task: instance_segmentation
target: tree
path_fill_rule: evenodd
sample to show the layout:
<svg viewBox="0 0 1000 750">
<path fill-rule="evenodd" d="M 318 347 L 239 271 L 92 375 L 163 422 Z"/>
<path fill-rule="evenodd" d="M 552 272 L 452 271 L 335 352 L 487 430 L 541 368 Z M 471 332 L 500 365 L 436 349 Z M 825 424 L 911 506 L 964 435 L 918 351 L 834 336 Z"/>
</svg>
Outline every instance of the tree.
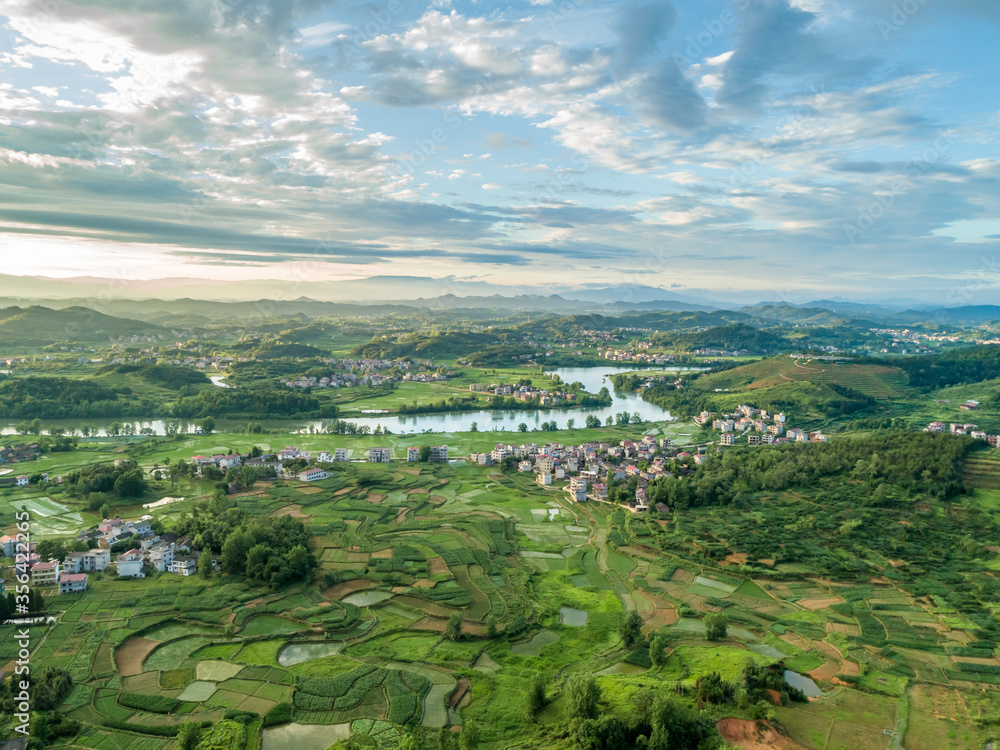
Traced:
<svg viewBox="0 0 1000 750">
<path fill-rule="evenodd" d="M 650 661 L 654 667 L 663 666 L 667 660 L 667 656 L 665 652 L 667 641 L 665 637 L 661 635 L 657 635 L 652 638 L 649 651 Z"/>
<path fill-rule="evenodd" d="M 585 421 L 586 427 L 592 429 L 601 427 L 601 422 L 600 418 L 594 415 L 588 415 Z"/>
<path fill-rule="evenodd" d="M 570 418 L 567 422 L 566 428 L 570 430 L 574 429 L 575 425 L 575 419 Z"/>
<path fill-rule="evenodd" d="M 478 423 L 475 421 L 473 421 L 469 429 L 470 432 L 479 432 Z"/>
<path fill-rule="evenodd" d="M 491 615 L 487 618 L 486 625 L 486 634 L 487 638 L 491 639 L 495 639 L 497 635 L 497 621 L 495 616 Z"/>
<path fill-rule="evenodd" d="M 609 415 L 606 419 L 605 424 L 606 426 L 610 427 L 614 425 L 614 417 Z"/>
<path fill-rule="evenodd" d="M 123 498 L 135 498 L 142 497 L 146 491 L 145 478 L 142 469 L 136 468 L 121 474 L 116 480 L 114 484 L 114 490 L 117 495 Z"/>
<path fill-rule="evenodd" d="M 244 573 L 247 565 L 247 555 L 253 545 L 253 538 L 244 529 L 236 529 L 228 535 L 222 547 L 222 555 L 221 560 L 222 566 L 228 573 Z"/>
<path fill-rule="evenodd" d="M 192 750 L 196 747 L 200 732 L 200 726 L 193 722 L 185 722 L 180 728 L 177 737 L 181 750 Z"/>
<path fill-rule="evenodd" d="M 460 640 L 462 638 L 463 616 L 462 614 L 457 612 L 452 614 L 446 626 L 445 635 L 449 640 L 456 641 Z"/>
<path fill-rule="evenodd" d="M 197 561 L 197 571 L 201 578 L 206 579 L 210 578 L 212 573 L 212 559 L 210 550 L 204 548 Z"/>
<path fill-rule="evenodd" d="M 534 720 L 546 704 L 546 685 L 544 677 L 540 674 L 536 674 L 531 683 L 526 700 L 526 712 L 529 718 Z"/>
<path fill-rule="evenodd" d="M 526 433 L 528 431 L 528 427 L 526 423 L 523 422 L 518 424 L 518 431 L 522 433 Z"/>
<path fill-rule="evenodd" d="M 601 694 L 600 688 L 595 679 L 592 675 L 579 675 L 571 678 L 567 684 L 567 711 L 570 718 L 574 720 L 583 720 L 596 718 Z"/>
<path fill-rule="evenodd" d="M 419 448 L 418 455 L 418 461 L 424 463 L 429 463 L 431 456 L 431 449 L 429 445 L 424 445 Z"/>
<path fill-rule="evenodd" d="M 704 622 L 706 626 L 706 636 L 708 640 L 715 641 L 726 639 L 728 628 L 728 622 L 727 617 L 723 614 L 710 614 L 705 617 Z"/>
<path fill-rule="evenodd" d="M 36 550 L 39 560 L 45 561 L 54 559 L 62 562 L 66 556 L 67 552 L 64 542 L 52 540 L 43 540 L 37 543 Z"/>
<path fill-rule="evenodd" d="M 110 515 L 110 506 L 106 503 L 100 507 L 100 514 L 103 519 L 108 519 Z"/>
<path fill-rule="evenodd" d="M 214 418 L 210 417 L 206 417 L 194 423 L 199 427 L 204 434 L 210 434 L 214 431 L 216 424 Z"/>
<path fill-rule="evenodd" d="M 629 610 L 621 620 L 619 626 L 619 633 L 625 644 L 626 648 L 633 648 L 641 639 L 641 629 L 642 621 L 640 616 L 636 610 Z"/>
</svg>

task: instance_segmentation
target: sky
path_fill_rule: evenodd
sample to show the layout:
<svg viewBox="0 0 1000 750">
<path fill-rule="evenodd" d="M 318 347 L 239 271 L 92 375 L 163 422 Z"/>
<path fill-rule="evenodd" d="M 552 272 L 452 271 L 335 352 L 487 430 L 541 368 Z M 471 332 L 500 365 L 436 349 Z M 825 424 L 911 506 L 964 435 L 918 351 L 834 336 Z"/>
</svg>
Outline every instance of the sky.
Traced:
<svg viewBox="0 0 1000 750">
<path fill-rule="evenodd" d="M 443 0 L 5 0 L 0 10 L 0 273 L 58 278 L 270 280 L 289 285 L 385 276 L 441 279 L 441 292 L 465 282 L 522 289 L 642 284 L 687 293 L 800 302 L 820 297 L 920 299 L 947 306 L 1000 298 L 1000 5 L 994 0 L 519 0 L 507 3 Z"/>
</svg>

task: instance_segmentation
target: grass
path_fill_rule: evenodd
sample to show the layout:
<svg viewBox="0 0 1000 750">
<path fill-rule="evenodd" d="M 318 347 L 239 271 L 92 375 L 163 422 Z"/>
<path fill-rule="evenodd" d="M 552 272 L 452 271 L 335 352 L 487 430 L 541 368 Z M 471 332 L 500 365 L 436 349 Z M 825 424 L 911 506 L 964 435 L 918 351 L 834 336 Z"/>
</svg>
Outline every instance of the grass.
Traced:
<svg viewBox="0 0 1000 750">
<path fill-rule="evenodd" d="M 848 690 L 842 690 L 832 697 L 789 708 L 779 707 L 775 709 L 778 718 L 792 739 L 816 750 L 885 750 L 888 738 L 882 730 L 895 728 L 896 701 L 888 698 L 863 694 Z"/>
</svg>

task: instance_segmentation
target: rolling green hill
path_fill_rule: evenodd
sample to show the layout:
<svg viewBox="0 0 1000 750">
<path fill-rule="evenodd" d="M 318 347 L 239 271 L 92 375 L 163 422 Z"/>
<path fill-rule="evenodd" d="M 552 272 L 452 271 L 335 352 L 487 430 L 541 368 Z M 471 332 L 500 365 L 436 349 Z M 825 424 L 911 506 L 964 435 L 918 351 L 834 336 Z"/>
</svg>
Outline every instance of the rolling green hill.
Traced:
<svg viewBox="0 0 1000 750">
<path fill-rule="evenodd" d="M 154 324 L 105 315 L 85 307 L 70 307 L 59 310 L 38 306 L 32 306 L 27 308 L 11 307 L 0 310 L 0 341 L 7 345 L 22 346 L 44 346 L 56 343 L 105 343 L 111 338 L 123 336 L 165 334 L 166 330 Z"/>
</svg>

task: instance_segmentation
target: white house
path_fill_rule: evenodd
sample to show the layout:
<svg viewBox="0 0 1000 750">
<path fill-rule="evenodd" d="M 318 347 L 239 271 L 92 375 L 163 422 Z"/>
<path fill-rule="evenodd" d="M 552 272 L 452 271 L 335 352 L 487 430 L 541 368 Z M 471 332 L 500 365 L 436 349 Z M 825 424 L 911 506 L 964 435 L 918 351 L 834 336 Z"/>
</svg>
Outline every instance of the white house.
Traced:
<svg viewBox="0 0 1000 750">
<path fill-rule="evenodd" d="M 30 478 L 26 475 L 19 475 L 16 479 L 16 486 L 28 486 L 30 483 Z"/>
<path fill-rule="evenodd" d="M 185 576 L 190 576 L 196 572 L 196 559 L 187 555 L 182 557 L 176 557 L 171 564 L 169 568 L 169 572 Z"/>
<path fill-rule="evenodd" d="M 419 453 L 419 449 L 415 447 L 407 447 L 407 462 L 414 462 L 418 461 Z"/>
<path fill-rule="evenodd" d="M 437 462 L 446 463 L 448 460 L 448 447 L 446 446 L 431 446 L 430 451 L 430 462 Z"/>
<path fill-rule="evenodd" d="M 536 478 L 536 483 L 540 486 L 548 486 L 552 484 L 553 478 L 552 473 L 539 473 Z"/>
<path fill-rule="evenodd" d="M 82 593 L 86 591 L 88 587 L 88 576 L 84 573 L 74 573 L 70 574 L 64 573 L 59 577 L 59 594 Z"/>
<path fill-rule="evenodd" d="M 329 475 L 326 471 L 321 468 L 311 468 L 299 473 L 298 478 L 302 481 L 315 481 L 327 478 Z"/>
<path fill-rule="evenodd" d="M 134 549 L 117 556 L 116 563 L 119 577 L 145 578 L 144 565 L 144 555 L 142 550 Z"/>
</svg>

